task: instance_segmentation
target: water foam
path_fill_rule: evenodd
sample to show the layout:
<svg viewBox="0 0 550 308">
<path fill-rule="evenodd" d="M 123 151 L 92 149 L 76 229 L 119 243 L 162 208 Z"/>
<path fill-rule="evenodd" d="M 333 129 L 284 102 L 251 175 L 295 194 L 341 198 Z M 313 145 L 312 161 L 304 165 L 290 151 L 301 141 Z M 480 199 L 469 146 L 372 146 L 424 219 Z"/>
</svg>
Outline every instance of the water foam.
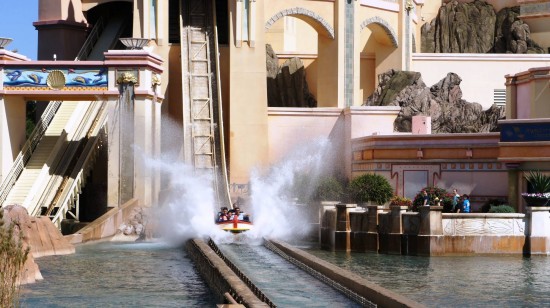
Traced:
<svg viewBox="0 0 550 308">
<path fill-rule="evenodd" d="M 251 238 L 270 238 L 284 240 L 289 240 L 305 236 L 309 233 L 310 227 L 304 205 L 297 204 L 291 192 L 293 187 L 297 184 L 298 176 L 305 174 L 310 178 L 310 182 L 313 186 L 320 174 L 324 173 L 329 166 L 326 162 L 330 147 L 330 143 L 325 139 L 319 139 L 297 148 L 282 161 L 274 165 L 264 177 L 259 170 L 254 170 L 251 176 L 251 194 L 250 198 L 251 210 L 254 215 L 254 228 L 246 234 Z M 311 186 L 301 188 L 312 190 Z"/>
</svg>

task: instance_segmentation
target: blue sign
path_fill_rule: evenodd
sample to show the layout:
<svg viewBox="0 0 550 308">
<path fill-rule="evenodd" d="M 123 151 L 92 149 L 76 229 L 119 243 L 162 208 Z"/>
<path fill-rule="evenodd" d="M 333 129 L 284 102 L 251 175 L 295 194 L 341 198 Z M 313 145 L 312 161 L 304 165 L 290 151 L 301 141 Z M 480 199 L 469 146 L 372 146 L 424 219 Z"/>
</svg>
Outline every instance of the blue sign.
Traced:
<svg viewBox="0 0 550 308">
<path fill-rule="evenodd" d="M 500 142 L 518 142 L 541 141 L 550 141 L 550 122 L 539 122 L 535 123 L 500 123 Z"/>
</svg>

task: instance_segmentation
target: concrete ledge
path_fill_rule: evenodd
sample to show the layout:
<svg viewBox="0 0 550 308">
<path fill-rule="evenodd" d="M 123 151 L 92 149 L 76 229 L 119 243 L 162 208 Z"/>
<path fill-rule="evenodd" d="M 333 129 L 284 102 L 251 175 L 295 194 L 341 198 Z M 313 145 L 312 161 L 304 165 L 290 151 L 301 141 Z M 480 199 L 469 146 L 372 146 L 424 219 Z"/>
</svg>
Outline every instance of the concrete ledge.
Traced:
<svg viewBox="0 0 550 308">
<path fill-rule="evenodd" d="M 194 262 L 198 270 L 216 296 L 216 300 L 221 302 L 225 300 L 225 294 L 228 293 L 239 303 L 247 307 L 269 307 L 266 303 L 262 302 L 249 288 L 225 263 L 205 242 L 199 239 L 193 239 L 186 242 L 186 248 L 191 258 Z"/>
<path fill-rule="evenodd" d="M 113 208 L 74 234 L 65 236 L 71 243 L 76 244 L 94 240 L 98 240 L 115 235 L 119 227 L 125 220 L 134 208 L 138 206 L 138 199 L 131 199 L 120 207 L 118 208 Z"/>
<path fill-rule="evenodd" d="M 301 262 L 329 278 L 335 281 L 379 306 L 380 307 L 425 307 L 425 306 L 368 281 L 361 277 L 305 252 L 279 241 L 271 240 L 270 242 L 285 253 Z"/>
</svg>

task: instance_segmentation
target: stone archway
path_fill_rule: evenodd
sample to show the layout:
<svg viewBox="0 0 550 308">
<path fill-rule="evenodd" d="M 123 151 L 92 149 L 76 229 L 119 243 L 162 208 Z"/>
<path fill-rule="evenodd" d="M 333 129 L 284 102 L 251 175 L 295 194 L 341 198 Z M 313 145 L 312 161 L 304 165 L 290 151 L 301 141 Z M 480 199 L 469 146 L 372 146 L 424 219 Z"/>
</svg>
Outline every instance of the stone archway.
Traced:
<svg viewBox="0 0 550 308">
<path fill-rule="evenodd" d="M 334 61 L 334 52 L 337 48 L 338 43 L 335 39 L 335 32 L 333 27 L 325 18 L 311 10 L 301 7 L 294 7 L 279 11 L 267 20 L 265 24 L 265 31 L 275 28 L 274 24 L 281 22 L 286 17 L 291 17 L 302 21 L 314 30 L 317 34 L 317 43 L 316 54 L 307 60 L 309 63 L 306 67 L 308 88 L 317 101 L 317 107 L 334 107 L 338 105 L 338 84 L 334 82 L 335 77 L 338 73 L 338 61 Z"/>
<path fill-rule="evenodd" d="M 270 29 L 273 24 L 278 20 L 286 16 L 293 16 L 302 20 L 306 22 L 312 26 L 317 32 L 326 36 L 331 39 L 335 39 L 334 31 L 333 27 L 322 17 L 314 12 L 310 10 L 303 8 L 299 7 L 295 7 L 280 11 L 271 17 L 265 24 L 265 30 Z"/>
<path fill-rule="evenodd" d="M 396 48 L 398 48 L 398 44 L 397 35 L 394 29 L 390 26 L 388 22 L 381 18 L 377 16 L 364 20 L 361 24 L 360 29 L 362 31 L 370 25 L 375 24 L 381 27 L 385 32 L 387 34 L 392 46 Z"/>
</svg>

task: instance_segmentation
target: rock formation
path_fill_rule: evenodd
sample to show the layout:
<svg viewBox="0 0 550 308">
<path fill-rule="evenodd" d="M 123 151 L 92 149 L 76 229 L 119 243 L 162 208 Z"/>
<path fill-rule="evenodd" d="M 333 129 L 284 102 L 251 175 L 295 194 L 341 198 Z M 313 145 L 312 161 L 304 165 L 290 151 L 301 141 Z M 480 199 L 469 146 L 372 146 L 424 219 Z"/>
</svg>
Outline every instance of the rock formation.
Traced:
<svg viewBox="0 0 550 308">
<path fill-rule="evenodd" d="M 113 240 L 116 241 L 132 241 L 150 239 L 152 238 L 151 234 L 151 230 L 146 230 L 146 226 L 148 225 L 148 214 L 145 208 L 140 207 L 136 207 L 130 212 L 127 220 L 119 226 L 118 231 Z"/>
<path fill-rule="evenodd" d="M 496 13 L 492 5 L 484 1 L 478 0 L 468 3 L 460 3 L 456 0 L 442 5 L 436 18 L 429 23 L 424 24 L 421 29 L 421 52 L 436 53 L 543 53 L 545 51 L 531 39 L 528 25 L 519 19 L 519 7 L 505 8 Z"/>
<path fill-rule="evenodd" d="M 379 84 L 375 91 L 367 100 L 364 105 L 371 106 L 400 106 L 401 110 L 393 125 L 396 132 L 412 132 L 412 116 L 419 115 L 431 116 L 432 122 L 432 133 L 470 133 L 498 131 L 497 121 L 505 117 L 504 108 L 493 106 L 483 112 L 481 104 L 468 102 L 462 99 L 462 92 L 460 88 L 461 78 L 452 72 L 432 87 L 427 87 L 423 81 L 420 73 L 391 70 L 378 76 Z"/>
<path fill-rule="evenodd" d="M 54 225 L 48 217 L 34 217 L 30 216 L 25 208 L 19 205 L 7 205 L 2 209 L 4 212 L 4 220 L 6 225 L 15 224 L 16 237 L 21 231 L 23 242 L 23 247 L 30 247 L 30 252 L 23 267 L 23 274 L 21 278 L 21 284 L 33 283 L 37 280 L 41 280 L 42 276 L 38 267 L 34 260 L 39 257 L 45 256 L 71 254 L 75 252 L 75 249 Z"/>
<path fill-rule="evenodd" d="M 267 84 L 268 102 L 268 107 L 317 107 L 317 102 L 315 98 L 309 90 L 306 79 L 306 74 L 304 66 L 301 60 L 297 56 L 286 61 L 279 67 L 277 56 L 270 45 L 266 44 L 266 51 Z"/>
</svg>

